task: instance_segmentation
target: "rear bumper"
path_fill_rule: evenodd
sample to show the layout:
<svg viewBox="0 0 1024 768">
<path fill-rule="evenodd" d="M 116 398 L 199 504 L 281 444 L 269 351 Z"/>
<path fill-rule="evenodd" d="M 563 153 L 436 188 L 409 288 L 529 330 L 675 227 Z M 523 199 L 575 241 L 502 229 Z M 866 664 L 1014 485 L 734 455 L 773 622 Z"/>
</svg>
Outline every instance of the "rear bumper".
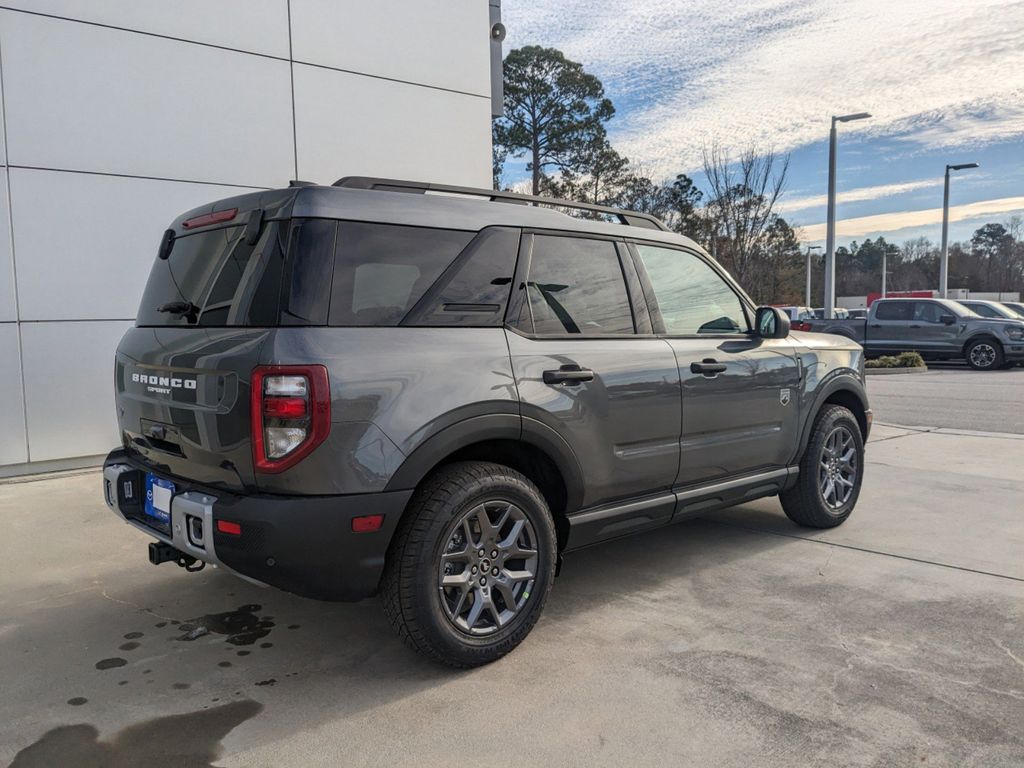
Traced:
<svg viewBox="0 0 1024 768">
<path fill-rule="evenodd" d="M 165 528 L 144 514 L 145 473 L 153 471 L 120 449 L 109 454 L 103 465 L 104 495 L 108 506 L 130 525 L 196 559 L 232 570 L 244 578 L 306 597 L 329 600 L 354 601 L 375 594 L 383 570 L 387 548 L 412 491 L 330 496 L 242 495 L 201 487 L 177 477 L 164 477 L 176 484 L 169 523 Z M 375 532 L 353 533 L 352 518 L 372 514 L 384 514 L 383 526 Z M 217 531 L 217 520 L 231 521 L 242 527 L 240 536 Z"/>
</svg>

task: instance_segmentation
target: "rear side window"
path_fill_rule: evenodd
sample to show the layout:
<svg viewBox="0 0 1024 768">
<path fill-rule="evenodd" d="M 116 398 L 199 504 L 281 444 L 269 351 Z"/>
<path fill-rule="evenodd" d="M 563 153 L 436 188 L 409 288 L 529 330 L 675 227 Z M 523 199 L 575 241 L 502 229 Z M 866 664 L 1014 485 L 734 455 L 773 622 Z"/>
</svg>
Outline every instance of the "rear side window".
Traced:
<svg viewBox="0 0 1024 768">
<path fill-rule="evenodd" d="M 909 321 L 912 313 L 913 302 L 905 302 L 892 301 L 888 302 L 879 302 L 875 312 L 875 319 L 879 320 L 898 321 Z"/>
<path fill-rule="evenodd" d="M 635 330 L 624 276 L 615 245 L 611 241 L 556 236 L 536 235 L 534 239 L 527 283 L 528 303 L 534 334 L 570 335 L 634 334 Z"/>
<path fill-rule="evenodd" d="M 463 231 L 355 222 L 340 222 L 338 226 L 330 305 L 329 324 L 335 326 L 397 326 L 472 239 L 476 233 Z"/>
<path fill-rule="evenodd" d="M 502 325 L 514 274 L 519 244 L 519 230 L 496 227 L 481 231 L 408 314 L 401 324 L 415 326 L 460 326 L 493 327 Z"/>
</svg>

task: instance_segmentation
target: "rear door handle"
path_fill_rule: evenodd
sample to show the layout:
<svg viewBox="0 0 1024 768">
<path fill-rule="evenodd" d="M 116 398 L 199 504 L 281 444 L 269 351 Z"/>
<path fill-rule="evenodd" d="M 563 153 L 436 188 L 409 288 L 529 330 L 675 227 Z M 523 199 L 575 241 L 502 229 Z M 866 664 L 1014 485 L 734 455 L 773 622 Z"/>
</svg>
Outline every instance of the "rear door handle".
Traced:
<svg viewBox="0 0 1024 768">
<path fill-rule="evenodd" d="M 707 358 L 700 362 L 692 362 L 690 366 L 690 372 L 702 374 L 707 377 L 713 377 L 719 373 L 725 372 L 727 368 L 726 364 L 718 363 L 715 359 Z"/>
<path fill-rule="evenodd" d="M 874 323 L 869 325 L 872 328 L 880 328 L 883 326 L 879 323 Z"/>
<path fill-rule="evenodd" d="M 543 373 L 543 381 L 547 384 L 557 384 L 561 383 L 570 385 L 574 385 L 594 380 L 594 374 L 592 370 L 579 367 L 578 365 L 564 365 L 556 370 L 545 370 Z"/>
<path fill-rule="evenodd" d="M 911 324 L 909 327 L 909 328 L 914 329 L 920 329 L 922 326 L 918 324 Z"/>
</svg>

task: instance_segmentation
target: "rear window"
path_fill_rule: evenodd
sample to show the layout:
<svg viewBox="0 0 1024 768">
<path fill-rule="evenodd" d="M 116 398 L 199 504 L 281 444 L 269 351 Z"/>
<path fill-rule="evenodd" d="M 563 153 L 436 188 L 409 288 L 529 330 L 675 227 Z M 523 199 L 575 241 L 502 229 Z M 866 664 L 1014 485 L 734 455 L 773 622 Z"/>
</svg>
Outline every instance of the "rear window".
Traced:
<svg viewBox="0 0 1024 768">
<path fill-rule="evenodd" d="M 329 324 L 333 326 L 397 326 L 475 236 L 476 232 L 344 221 L 339 223 L 330 305 Z"/>
</svg>

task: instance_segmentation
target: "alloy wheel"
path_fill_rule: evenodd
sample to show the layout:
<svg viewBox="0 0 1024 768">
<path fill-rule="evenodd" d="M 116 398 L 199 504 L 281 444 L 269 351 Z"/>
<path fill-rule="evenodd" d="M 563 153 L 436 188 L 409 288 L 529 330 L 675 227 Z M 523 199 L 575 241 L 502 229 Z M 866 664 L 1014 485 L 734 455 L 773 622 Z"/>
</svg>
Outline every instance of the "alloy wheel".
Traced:
<svg viewBox="0 0 1024 768">
<path fill-rule="evenodd" d="M 472 635 L 488 635 L 508 626 L 520 613 L 529 599 L 538 570 L 537 538 L 534 528 L 524 511 L 513 503 L 501 500 L 493 500 L 478 504 L 461 515 L 449 528 L 439 563 L 438 582 L 441 604 L 449 621 L 461 632 Z"/>
<path fill-rule="evenodd" d="M 853 434 L 847 426 L 839 425 L 834 428 L 825 439 L 819 463 L 819 488 L 825 504 L 831 509 L 838 510 L 849 500 L 854 490 L 857 474 L 857 449 Z"/>
<path fill-rule="evenodd" d="M 992 367 L 996 359 L 996 352 L 993 346 L 987 343 L 978 343 L 971 348 L 970 353 L 970 362 L 977 367 L 982 368 Z"/>
</svg>

